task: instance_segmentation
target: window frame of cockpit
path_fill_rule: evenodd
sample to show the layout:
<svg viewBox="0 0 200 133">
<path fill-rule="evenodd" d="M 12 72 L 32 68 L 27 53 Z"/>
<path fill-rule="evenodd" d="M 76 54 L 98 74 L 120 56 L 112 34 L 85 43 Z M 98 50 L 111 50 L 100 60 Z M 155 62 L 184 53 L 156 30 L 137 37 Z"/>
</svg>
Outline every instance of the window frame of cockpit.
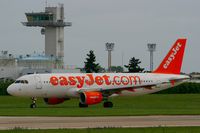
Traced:
<svg viewBox="0 0 200 133">
<path fill-rule="evenodd" d="M 17 80 L 13 83 L 17 84 L 21 83 L 22 84 L 29 84 L 28 80 Z"/>
</svg>

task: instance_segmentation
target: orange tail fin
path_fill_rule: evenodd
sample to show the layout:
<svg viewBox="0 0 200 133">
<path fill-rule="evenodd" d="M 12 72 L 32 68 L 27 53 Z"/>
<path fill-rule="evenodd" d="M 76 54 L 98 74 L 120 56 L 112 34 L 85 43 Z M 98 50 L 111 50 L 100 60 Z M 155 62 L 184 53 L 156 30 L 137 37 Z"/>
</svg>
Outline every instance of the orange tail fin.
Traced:
<svg viewBox="0 0 200 133">
<path fill-rule="evenodd" d="M 185 48 L 186 43 L 186 39 L 178 39 L 172 47 L 162 62 L 159 66 L 154 72 L 153 70 L 153 73 L 157 73 L 172 74 L 180 74 L 181 70 L 182 64 Z"/>
</svg>

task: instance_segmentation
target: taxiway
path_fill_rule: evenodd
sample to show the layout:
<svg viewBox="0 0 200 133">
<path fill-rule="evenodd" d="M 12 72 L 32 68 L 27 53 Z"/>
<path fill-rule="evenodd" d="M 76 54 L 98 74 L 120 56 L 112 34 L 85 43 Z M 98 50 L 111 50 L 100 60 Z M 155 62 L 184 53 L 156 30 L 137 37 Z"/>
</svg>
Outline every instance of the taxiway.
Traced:
<svg viewBox="0 0 200 133">
<path fill-rule="evenodd" d="M 116 116 L 110 117 L 4 117 L 0 117 L 0 130 L 17 128 L 34 129 L 49 129 L 70 128 L 94 128 L 115 127 L 148 127 L 169 126 L 200 126 L 200 115 L 187 115 L 183 116 L 120 116 L 114 117 Z"/>
</svg>

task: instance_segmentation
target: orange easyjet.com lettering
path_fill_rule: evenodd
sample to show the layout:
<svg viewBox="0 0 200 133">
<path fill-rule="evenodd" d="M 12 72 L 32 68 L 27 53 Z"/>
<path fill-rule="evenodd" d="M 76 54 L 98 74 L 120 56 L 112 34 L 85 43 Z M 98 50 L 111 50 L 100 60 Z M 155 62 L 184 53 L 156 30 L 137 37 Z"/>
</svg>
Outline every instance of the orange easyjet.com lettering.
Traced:
<svg viewBox="0 0 200 133">
<path fill-rule="evenodd" d="M 102 85 L 108 85 L 106 86 L 113 85 L 119 85 L 117 86 L 124 85 L 134 85 L 141 84 L 141 81 L 139 76 L 115 76 L 111 78 L 110 76 L 105 74 L 106 75 L 100 76 L 95 76 L 92 74 L 87 74 L 83 76 L 52 76 L 50 77 L 50 81 L 51 85 L 56 86 L 60 85 L 61 86 L 76 86 L 78 88 L 83 88 L 84 85 L 90 86 L 95 85 L 101 86 Z"/>
</svg>

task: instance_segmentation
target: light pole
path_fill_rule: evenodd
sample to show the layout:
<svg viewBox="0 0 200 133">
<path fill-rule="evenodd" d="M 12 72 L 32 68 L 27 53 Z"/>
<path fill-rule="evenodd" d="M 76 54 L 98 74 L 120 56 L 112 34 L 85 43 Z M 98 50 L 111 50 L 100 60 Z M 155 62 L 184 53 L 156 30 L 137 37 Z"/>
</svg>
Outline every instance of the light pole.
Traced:
<svg viewBox="0 0 200 133">
<path fill-rule="evenodd" d="M 150 70 L 152 73 L 153 69 L 153 53 L 156 49 L 156 44 L 149 44 L 151 43 L 147 44 L 148 48 L 148 50 L 150 53 Z"/>
<path fill-rule="evenodd" d="M 111 51 L 113 51 L 114 47 L 114 43 L 108 43 L 108 41 L 105 45 L 106 47 L 106 51 L 108 51 L 108 72 L 111 72 Z"/>
</svg>

